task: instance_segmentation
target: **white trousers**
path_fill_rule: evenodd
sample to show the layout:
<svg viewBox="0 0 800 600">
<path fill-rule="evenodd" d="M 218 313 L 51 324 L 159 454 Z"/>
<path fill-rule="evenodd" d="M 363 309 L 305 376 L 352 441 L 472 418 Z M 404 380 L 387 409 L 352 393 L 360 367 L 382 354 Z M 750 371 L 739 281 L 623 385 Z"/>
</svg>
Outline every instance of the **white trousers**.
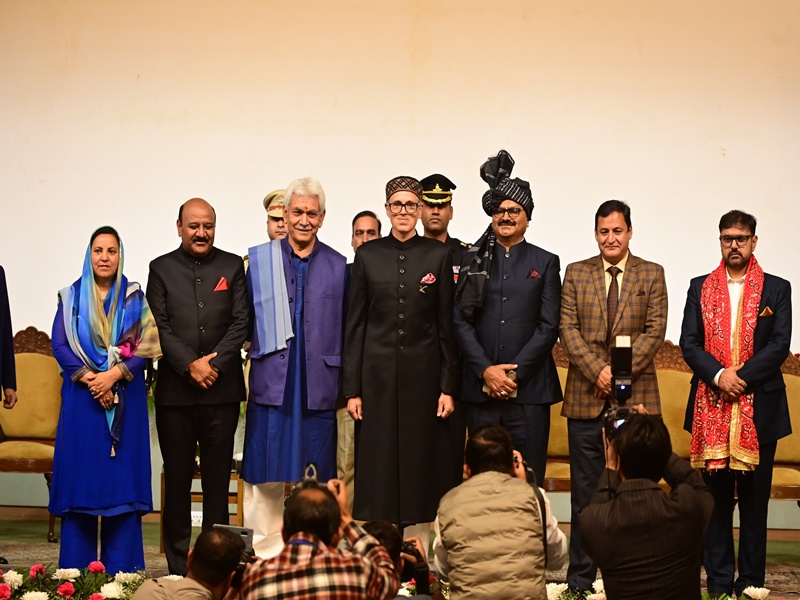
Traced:
<svg viewBox="0 0 800 600">
<path fill-rule="evenodd" d="M 280 552 L 284 545 L 282 534 L 282 525 L 284 505 L 284 496 L 285 484 L 281 482 L 273 482 L 255 485 L 244 482 L 244 488 L 243 509 L 244 513 L 244 526 L 253 530 L 253 548 L 256 555 L 260 558 L 272 558 Z"/>
</svg>

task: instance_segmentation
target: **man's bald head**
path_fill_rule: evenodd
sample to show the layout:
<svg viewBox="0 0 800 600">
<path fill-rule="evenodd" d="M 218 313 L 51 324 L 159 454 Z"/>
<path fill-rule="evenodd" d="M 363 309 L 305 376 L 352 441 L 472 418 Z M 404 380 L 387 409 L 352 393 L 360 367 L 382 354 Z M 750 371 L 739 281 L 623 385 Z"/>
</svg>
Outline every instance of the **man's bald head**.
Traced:
<svg viewBox="0 0 800 600">
<path fill-rule="evenodd" d="M 205 257 L 213 248 L 216 224 L 216 214 L 210 203 L 200 198 L 191 198 L 180 207 L 177 225 L 178 234 L 182 241 L 182 248 L 191 255 L 197 258 Z"/>
</svg>

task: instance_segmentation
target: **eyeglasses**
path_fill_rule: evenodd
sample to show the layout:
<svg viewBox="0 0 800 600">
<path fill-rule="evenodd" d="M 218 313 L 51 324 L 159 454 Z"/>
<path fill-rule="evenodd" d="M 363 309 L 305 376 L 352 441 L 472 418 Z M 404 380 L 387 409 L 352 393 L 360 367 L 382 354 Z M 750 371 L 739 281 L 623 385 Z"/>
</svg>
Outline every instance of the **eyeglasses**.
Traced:
<svg viewBox="0 0 800 600">
<path fill-rule="evenodd" d="M 512 218 L 517 218 L 522 212 L 522 208 L 516 207 L 511 207 L 509 208 L 498 208 L 493 211 L 493 216 L 502 218 L 506 213 Z"/>
<path fill-rule="evenodd" d="M 391 203 L 386 203 L 389 209 L 392 214 L 400 214 L 404 209 L 407 214 L 415 214 L 418 210 L 421 204 L 417 202 L 401 203 L 403 202 L 393 202 Z"/>
<path fill-rule="evenodd" d="M 743 246 L 754 236 L 752 234 L 748 235 L 736 235 L 738 236 L 722 235 L 718 237 L 723 247 L 731 247 L 734 241 L 736 242 L 738 246 Z"/>
</svg>

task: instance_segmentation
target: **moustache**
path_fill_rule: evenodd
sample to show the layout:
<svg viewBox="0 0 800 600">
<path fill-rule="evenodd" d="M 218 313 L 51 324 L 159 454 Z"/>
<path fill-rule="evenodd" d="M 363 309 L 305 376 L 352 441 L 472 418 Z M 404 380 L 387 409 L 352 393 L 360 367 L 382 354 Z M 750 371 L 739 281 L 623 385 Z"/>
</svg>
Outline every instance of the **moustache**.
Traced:
<svg viewBox="0 0 800 600">
<path fill-rule="evenodd" d="M 515 222 L 510 220 L 503 220 L 498 223 L 499 226 L 515 226 Z"/>
<path fill-rule="evenodd" d="M 205 237 L 195 237 L 194 239 L 193 237 L 193 242 L 198 243 L 207 243 L 209 240 L 209 238 Z"/>
</svg>

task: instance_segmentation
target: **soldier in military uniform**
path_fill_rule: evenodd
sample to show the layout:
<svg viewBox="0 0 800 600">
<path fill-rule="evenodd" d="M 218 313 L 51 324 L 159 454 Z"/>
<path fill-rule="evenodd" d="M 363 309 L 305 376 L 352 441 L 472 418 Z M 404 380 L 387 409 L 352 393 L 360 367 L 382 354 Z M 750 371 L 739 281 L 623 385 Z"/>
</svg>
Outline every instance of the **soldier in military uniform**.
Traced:
<svg viewBox="0 0 800 600">
<path fill-rule="evenodd" d="M 391 234 L 358 247 L 353 267 L 343 355 L 343 394 L 348 400 L 347 411 L 356 422 L 356 452 L 354 517 L 360 520 L 384 519 L 403 525 L 433 522 L 440 498 L 452 487 L 452 460 L 450 436 L 446 420 L 453 411 L 453 396 L 458 376 L 452 325 L 453 278 L 451 252 L 441 243 L 419 236 L 415 229 L 421 205 L 422 188 L 418 180 L 405 176 L 392 179 L 386 186 L 386 213 L 392 224 Z"/>
<path fill-rule="evenodd" d="M 452 198 L 456 185 L 444 175 L 438 174 L 432 174 L 420 181 L 423 190 L 422 194 L 421 219 L 423 223 L 424 237 L 438 240 L 446 244 L 452 250 L 454 283 L 458 281 L 458 276 L 464 253 L 471 245 L 450 236 L 448 232 L 449 223 L 453 217 Z"/>
<path fill-rule="evenodd" d="M 509 177 L 514 163 L 507 151 L 502 151 L 482 166 L 481 175 L 491 188 L 483 196 L 483 209 L 492 220 L 485 233 L 467 253 L 456 292 L 457 309 L 454 314 L 456 333 L 465 364 L 459 407 L 465 407 L 470 431 L 487 424 L 503 425 L 511 434 L 515 447 L 532 467 L 540 486 L 544 479 L 550 420 L 550 405 L 562 401 L 562 395 L 556 368 L 551 352 L 558 336 L 561 294 L 559 257 L 526 241 L 525 236 L 533 209 L 533 201 L 528 181 Z"/>
<path fill-rule="evenodd" d="M 453 192 L 457 187 L 450 179 L 441 174 L 431 174 L 420 181 L 423 190 L 422 195 L 421 216 L 425 237 L 441 241 L 451 250 L 453 261 L 453 279 L 456 284 L 465 252 L 471 245 L 449 235 L 448 230 L 449 224 L 453 217 Z M 459 403 L 460 392 L 457 388 L 456 399 L 456 409 L 448 422 L 451 438 L 453 461 L 453 480 L 457 486 L 463 479 L 463 470 L 467 425 L 466 411 Z M 463 368 L 463 359 L 459 354 L 459 374 Z"/>
</svg>

